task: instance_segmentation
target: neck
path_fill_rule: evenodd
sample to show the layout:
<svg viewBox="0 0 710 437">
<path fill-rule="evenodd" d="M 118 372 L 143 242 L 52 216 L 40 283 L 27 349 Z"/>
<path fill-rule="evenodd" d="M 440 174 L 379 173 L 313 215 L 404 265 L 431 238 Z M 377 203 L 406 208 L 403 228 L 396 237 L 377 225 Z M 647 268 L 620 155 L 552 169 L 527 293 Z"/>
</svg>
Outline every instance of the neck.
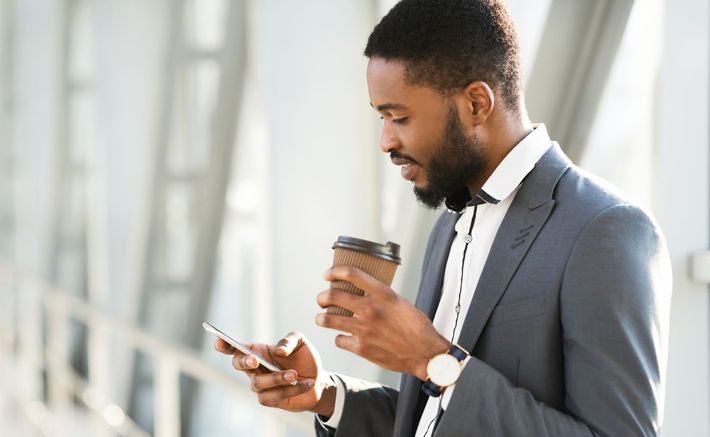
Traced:
<svg viewBox="0 0 710 437">
<path fill-rule="evenodd" d="M 531 123 L 526 114 L 517 116 L 505 115 L 497 120 L 493 120 L 489 128 L 480 136 L 483 143 L 487 161 L 485 171 L 482 172 L 478 178 L 467 185 L 470 194 L 473 198 L 479 193 L 484 183 L 513 148 L 532 132 L 533 128 Z"/>
</svg>

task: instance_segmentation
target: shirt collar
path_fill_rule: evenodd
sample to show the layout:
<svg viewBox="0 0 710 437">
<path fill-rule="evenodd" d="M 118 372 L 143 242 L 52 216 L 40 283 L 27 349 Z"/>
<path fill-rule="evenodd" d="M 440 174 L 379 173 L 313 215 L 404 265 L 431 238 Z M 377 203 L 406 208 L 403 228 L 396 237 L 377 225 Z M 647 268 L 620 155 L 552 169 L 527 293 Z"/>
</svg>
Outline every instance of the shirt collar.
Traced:
<svg viewBox="0 0 710 437">
<path fill-rule="evenodd" d="M 446 198 L 445 205 L 452 211 L 459 212 L 468 206 L 479 205 L 485 203 L 496 204 L 510 195 L 520 184 L 552 144 L 544 124 L 534 125 L 533 130 L 509 152 L 485 182 L 477 196 L 472 199 L 466 187 L 462 187 L 459 191 Z"/>
</svg>

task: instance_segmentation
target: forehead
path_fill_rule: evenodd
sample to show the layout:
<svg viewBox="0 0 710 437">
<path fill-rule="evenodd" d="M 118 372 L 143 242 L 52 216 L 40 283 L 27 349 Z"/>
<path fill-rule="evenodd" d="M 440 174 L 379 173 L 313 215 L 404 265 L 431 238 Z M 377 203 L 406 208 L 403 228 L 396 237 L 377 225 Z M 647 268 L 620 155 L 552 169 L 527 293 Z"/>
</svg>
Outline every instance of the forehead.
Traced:
<svg viewBox="0 0 710 437">
<path fill-rule="evenodd" d="M 371 58 L 368 63 L 367 70 L 367 80 L 370 103 L 376 108 L 384 104 L 397 104 L 404 105 L 409 108 L 424 107 L 431 105 L 444 104 L 444 97 L 433 88 L 423 85 L 414 85 L 407 83 L 405 65 L 402 61 L 390 60 L 379 58 Z"/>
</svg>

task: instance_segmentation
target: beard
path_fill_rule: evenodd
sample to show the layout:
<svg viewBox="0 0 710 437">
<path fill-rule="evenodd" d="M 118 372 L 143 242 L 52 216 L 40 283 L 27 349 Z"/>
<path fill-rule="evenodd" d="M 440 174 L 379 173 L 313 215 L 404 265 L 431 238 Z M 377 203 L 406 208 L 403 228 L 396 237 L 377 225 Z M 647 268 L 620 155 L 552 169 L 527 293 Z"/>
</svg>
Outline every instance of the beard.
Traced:
<svg viewBox="0 0 710 437">
<path fill-rule="evenodd" d="M 435 151 L 426 169 L 427 185 L 421 188 L 414 186 L 415 197 L 426 207 L 430 209 L 438 209 L 444 200 L 464 188 L 473 181 L 485 170 L 487 161 L 482 152 L 482 141 L 475 137 L 467 137 L 464 130 L 455 107 L 450 105 L 448 113 L 447 124 L 439 144 L 434 146 Z"/>
</svg>

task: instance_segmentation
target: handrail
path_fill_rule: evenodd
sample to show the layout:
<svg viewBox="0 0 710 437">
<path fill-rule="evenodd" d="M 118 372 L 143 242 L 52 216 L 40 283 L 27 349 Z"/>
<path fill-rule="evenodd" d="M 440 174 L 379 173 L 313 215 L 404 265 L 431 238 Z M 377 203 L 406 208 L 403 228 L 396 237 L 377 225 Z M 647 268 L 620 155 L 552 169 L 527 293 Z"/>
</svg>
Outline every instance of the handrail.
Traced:
<svg viewBox="0 0 710 437">
<path fill-rule="evenodd" d="M 107 335 L 120 335 L 122 343 L 155 359 L 155 436 L 160 437 L 172 437 L 180 434 L 179 374 L 184 373 L 199 381 L 215 384 L 239 396 L 255 401 L 247 383 L 241 378 L 236 378 L 234 374 L 207 362 L 192 350 L 175 344 L 171 344 L 129 323 L 109 315 L 90 304 L 48 283 L 35 275 L 0 259 L 0 277 L 12 278 L 13 288 L 17 288 L 18 278 L 25 293 L 36 293 L 37 303 L 47 310 L 48 335 L 46 348 L 46 363 L 39 363 L 39 370 L 46 370 L 48 377 L 49 401 L 46 406 L 51 412 L 53 401 L 60 405 L 67 405 L 68 390 L 84 401 L 90 411 L 94 412 L 116 431 L 126 435 L 146 435 L 121 410 L 119 415 L 123 420 L 121 424 L 105 415 L 107 402 L 96 402 L 98 390 L 73 371 L 68 361 L 68 355 L 65 351 L 68 346 L 67 326 L 70 319 L 83 322 L 89 331 L 99 330 Z M 277 429 L 288 426 L 309 434 L 313 432 L 313 419 L 305 414 L 297 414 L 265 409 L 264 413 L 274 421 Z M 0 282 L 0 299 L 4 290 Z M 19 332 L 13 325 L 13 332 Z M 109 403 L 115 410 L 117 406 Z"/>
</svg>

